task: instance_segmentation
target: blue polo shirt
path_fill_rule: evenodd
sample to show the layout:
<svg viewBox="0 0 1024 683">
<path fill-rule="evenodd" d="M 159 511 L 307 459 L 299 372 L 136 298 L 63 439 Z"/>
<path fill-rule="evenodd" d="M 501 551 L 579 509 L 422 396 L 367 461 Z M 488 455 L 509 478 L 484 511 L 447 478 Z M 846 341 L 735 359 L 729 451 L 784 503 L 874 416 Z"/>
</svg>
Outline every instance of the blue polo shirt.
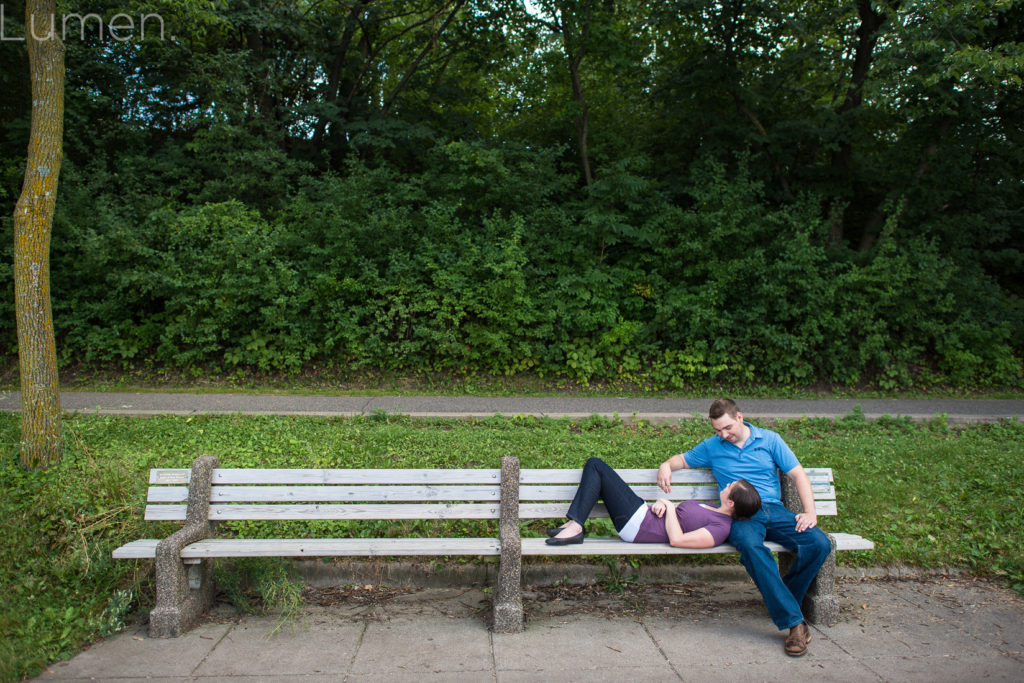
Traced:
<svg viewBox="0 0 1024 683">
<path fill-rule="evenodd" d="M 763 502 L 781 503 L 781 488 L 776 468 L 788 472 L 800 464 L 793 452 L 778 434 L 770 430 L 758 428 L 745 421 L 744 423 L 750 430 L 750 435 L 742 449 L 717 435 L 712 436 L 684 454 L 685 463 L 691 468 L 710 468 L 718 483 L 720 491 L 733 481 L 742 478 L 750 482 L 760 494 Z"/>
</svg>

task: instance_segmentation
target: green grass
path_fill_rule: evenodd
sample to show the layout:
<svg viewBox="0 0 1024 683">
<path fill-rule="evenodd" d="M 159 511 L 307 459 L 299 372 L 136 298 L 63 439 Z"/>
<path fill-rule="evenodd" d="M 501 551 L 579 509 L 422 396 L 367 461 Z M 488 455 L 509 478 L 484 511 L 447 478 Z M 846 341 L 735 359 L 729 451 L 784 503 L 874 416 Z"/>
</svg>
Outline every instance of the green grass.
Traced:
<svg viewBox="0 0 1024 683">
<path fill-rule="evenodd" d="M 268 373 L 249 368 L 230 372 L 207 368 L 178 369 L 141 364 L 135 367 L 95 364 L 78 364 L 61 368 L 62 389 L 72 391 L 230 393 L 256 393 L 377 396 L 386 395 L 505 396 L 542 396 L 694 398 L 727 395 L 749 398 L 960 398 L 1019 399 L 1024 397 L 1024 390 L 1019 382 L 1000 387 L 962 387 L 928 384 L 896 391 L 866 385 L 854 387 L 832 385 L 794 386 L 706 383 L 671 389 L 654 387 L 623 380 L 597 380 L 583 384 L 564 377 L 543 377 L 528 372 L 515 375 L 455 374 L 448 372 L 412 372 L 404 373 L 372 370 L 354 371 L 347 367 L 310 367 L 296 373 Z M 0 366 L 0 390 L 19 390 L 17 359 Z"/>
<path fill-rule="evenodd" d="M 17 463 L 19 416 L 0 413 L 0 440 L 4 447 L 0 470 L 0 526 L 5 540 L 0 549 L 2 603 L 0 613 L 0 680 L 14 680 L 37 674 L 47 663 L 72 655 L 86 643 L 117 630 L 129 609 L 146 608 L 153 597 L 149 562 L 111 561 L 110 552 L 121 543 L 142 536 L 164 535 L 174 527 L 142 523 L 147 471 L 152 466 L 185 467 L 198 455 L 218 455 L 225 467 L 499 467 L 501 455 L 519 455 L 523 467 L 578 467 L 590 456 L 602 457 L 617 467 L 653 467 L 711 434 L 703 421 L 685 421 L 677 427 L 630 426 L 597 418 L 576 421 L 502 417 L 473 421 L 429 421 L 383 415 L 350 419 L 256 416 L 215 416 L 132 418 L 79 415 L 66 419 L 66 452 L 61 464 L 45 472 L 25 472 Z M 855 415 L 843 420 L 796 420 L 773 424 L 808 467 L 832 467 L 837 475 L 840 516 L 821 520 L 823 528 L 861 534 L 876 542 L 876 551 L 841 554 L 841 564 L 964 568 L 978 574 L 1001 577 L 1024 594 L 1024 424 L 1015 422 L 970 426 L 950 426 L 940 419 L 921 424 L 895 419 L 867 422 Z M 350 524 L 344 531 L 355 534 L 438 533 L 437 524 L 412 522 L 400 527 L 379 523 Z M 338 527 L 298 525 L 272 533 L 338 533 Z M 481 533 L 486 528 L 463 522 L 453 533 Z M 245 533 L 265 533 L 266 528 L 238 526 Z M 539 521 L 526 530 L 540 533 Z M 665 560 L 690 563 L 690 557 Z M 704 557 L 701 562 L 730 561 Z"/>
</svg>

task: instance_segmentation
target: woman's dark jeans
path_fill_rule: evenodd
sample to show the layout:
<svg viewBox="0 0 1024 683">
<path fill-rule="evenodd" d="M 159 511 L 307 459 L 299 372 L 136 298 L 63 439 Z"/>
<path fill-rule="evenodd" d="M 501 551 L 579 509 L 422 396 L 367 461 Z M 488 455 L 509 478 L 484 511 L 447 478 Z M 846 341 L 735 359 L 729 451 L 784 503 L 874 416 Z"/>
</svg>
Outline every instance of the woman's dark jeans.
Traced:
<svg viewBox="0 0 1024 683">
<path fill-rule="evenodd" d="M 567 518 L 584 525 L 598 499 L 603 501 L 616 530 L 620 531 L 641 506 L 645 505 L 644 501 L 635 493 L 612 468 L 599 458 L 589 458 L 583 469 L 580 484 L 567 514 Z"/>
</svg>

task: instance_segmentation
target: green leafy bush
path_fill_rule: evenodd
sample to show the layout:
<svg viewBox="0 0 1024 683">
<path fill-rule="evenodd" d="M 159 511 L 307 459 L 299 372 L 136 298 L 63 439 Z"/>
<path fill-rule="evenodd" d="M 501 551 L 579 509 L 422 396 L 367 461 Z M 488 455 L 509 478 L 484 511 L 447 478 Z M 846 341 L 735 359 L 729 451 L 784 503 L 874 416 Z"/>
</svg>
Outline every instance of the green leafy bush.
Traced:
<svg viewBox="0 0 1024 683">
<path fill-rule="evenodd" d="M 613 379 L 666 390 L 708 384 L 808 386 L 820 382 L 849 386 L 872 384 L 887 391 L 947 384 L 959 387 L 1023 385 L 1024 309 L 986 277 L 980 265 L 947 252 L 938 237 L 907 233 L 905 216 L 891 216 L 873 253 L 830 248 L 819 196 L 770 198 L 748 155 L 697 160 L 682 188 L 669 188 L 654 179 L 650 160 L 639 154 L 602 167 L 586 190 L 573 189 L 574 176 L 559 167 L 561 149 L 454 142 L 430 148 L 426 167 L 414 174 L 352 158 L 341 172 L 289 179 L 278 201 L 245 203 L 234 199 L 196 205 L 146 195 L 131 183 L 125 196 L 112 195 L 103 184 L 128 182 L 102 168 L 68 165 L 54 230 L 52 280 L 55 321 L 61 363 L 111 363 L 294 373 L 311 366 L 388 371 L 565 377 L 582 384 Z M 0 342 L 10 353 L 16 345 L 12 298 L 0 310 Z M 0 266 L 0 284 L 11 290 L 11 269 Z"/>
</svg>

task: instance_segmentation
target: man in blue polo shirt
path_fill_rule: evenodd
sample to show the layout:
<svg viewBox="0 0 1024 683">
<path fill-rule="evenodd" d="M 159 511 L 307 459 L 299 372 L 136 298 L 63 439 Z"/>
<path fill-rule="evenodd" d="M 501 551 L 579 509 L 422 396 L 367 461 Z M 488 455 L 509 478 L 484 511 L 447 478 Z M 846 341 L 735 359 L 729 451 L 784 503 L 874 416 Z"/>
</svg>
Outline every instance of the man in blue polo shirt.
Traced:
<svg viewBox="0 0 1024 683">
<path fill-rule="evenodd" d="M 741 561 L 759 589 L 772 619 L 780 630 L 790 629 L 785 645 L 785 652 L 793 657 L 806 654 L 810 633 L 801 611 L 801 603 L 808 588 L 831 551 L 831 545 L 825 533 L 818 529 L 813 495 L 809 479 L 793 452 L 777 433 L 746 423 L 735 402 L 729 399 L 717 399 L 708 413 L 716 434 L 685 453 L 672 456 L 659 467 L 658 486 L 666 492 L 670 492 L 672 471 L 684 468 L 711 468 L 721 490 L 735 479 L 746 478 L 758 491 L 762 500 L 761 510 L 750 519 L 733 522 L 729 540 L 740 551 Z M 786 473 L 795 484 L 804 512 L 796 515 L 783 505 L 777 469 Z M 764 544 L 765 540 L 776 542 L 795 552 L 795 561 L 785 577 L 781 577 L 775 559 Z"/>
</svg>

